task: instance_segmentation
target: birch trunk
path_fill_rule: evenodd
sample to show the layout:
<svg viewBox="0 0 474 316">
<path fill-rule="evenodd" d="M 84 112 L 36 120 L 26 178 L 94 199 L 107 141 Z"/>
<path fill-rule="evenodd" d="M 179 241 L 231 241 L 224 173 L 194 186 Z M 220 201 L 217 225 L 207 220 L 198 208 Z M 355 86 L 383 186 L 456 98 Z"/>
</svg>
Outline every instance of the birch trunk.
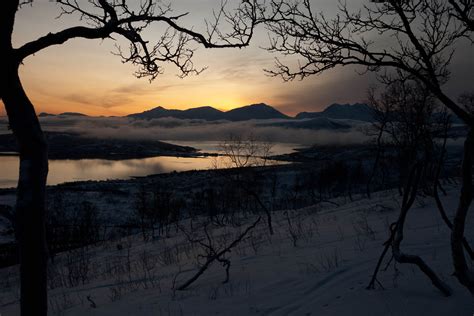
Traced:
<svg viewBox="0 0 474 316">
<path fill-rule="evenodd" d="M 47 145 L 33 106 L 22 87 L 18 72 L 21 61 L 17 58 L 16 51 L 12 48 L 11 39 L 15 16 L 20 1 L 3 1 L 0 7 L 0 52 L 2 57 L 0 64 L 0 95 L 7 113 L 10 126 L 18 144 L 20 164 L 19 177 L 17 192 L 16 211 L 17 221 L 16 226 L 20 258 L 21 288 L 21 315 L 47 315 L 47 288 L 46 284 L 47 260 L 45 229 L 45 192 L 48 167 Z"/>
</svg>

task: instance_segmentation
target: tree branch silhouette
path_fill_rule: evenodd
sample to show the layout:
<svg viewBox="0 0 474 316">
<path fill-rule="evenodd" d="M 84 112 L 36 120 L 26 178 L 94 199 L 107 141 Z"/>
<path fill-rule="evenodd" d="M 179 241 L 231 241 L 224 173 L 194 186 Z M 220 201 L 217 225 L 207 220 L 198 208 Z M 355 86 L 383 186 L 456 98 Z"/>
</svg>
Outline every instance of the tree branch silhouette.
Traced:
<svg viewBox="0 0 474 316">
<path fill-rule="evenodd" d="M 0 50 L 2 54 L 0 78 L 0 98 L 3 102 L 8 116 L 10 126 L 18 144 L 20 160 L 20 171 L 17 192 L 16 212 L 20 258 L 21 290 L 21 315 L 47 315 L 47 289 L 46 285 L 47 257 L 45 231 L 45 215 L 46 183 L 48 172 L 48 156 L 47 143 L 33 105 L 22 85 L 19 75 L 19 69 L 25 59 L 47 48 L 65 43 L 75 38 L 123 40 L 128 43 L 128 51 L 119 47 L 115 54 L 121 57 L 124 63 L 132 63 L 138 68 L 135 74 L 138 78 L 146 77 L 152 80 L 162 73 L 164 63 L 171 63 L 179 69 L 181 77 L 200 73 L 203 69 L 196 69 L 192 61 L 195 49 L 199 46 L 206 48 L 241 48 L 248 45 L 254 34 L 254 28 L 264 21 L 261 17 L 264 10 L 263 0 L 243 0 L 233 4 L 233 9 L 228 9 L 227 2 L 222 2 L 218 11 L 213 13 L 213 21 L 206 21 L 204 33 L 197 31 L 192 27 L 186 27 L 183 19 L 188 13 L 174 14 L 171 5 L 157 0 L 130 1 L 124 0 L 55 0 L 61 11 L 59 18 L 66 15 L 73 15 L 79 18 L 79 25 L 66 28 L 57 32 L 47 34 L 17 47 L 13 47 L 12 38 L 17 12 L 24 6 L 34 4 L 34 0 L 10 0 L 0 3 Z M 164 30 L 160 36 L 148 39 L 151 33 L 146 31 L 153 25 L 163 26 Z"/>
<path fill-rule="evenodd" d="M 474 118 L 455 102 L 441 87 L 447 82 L 450 75 L 449 66 L 455 53 L 454 45 L 460 40 L 467 38 L 472 40 L 472 31 L 469 27 L 469 21 L 461 18 L 454 4 L 465 3 L 462 12 L 472 11 L 474 4 L 463 1 L 420 0 L 414 1 L 386 0 L 364 5 L 360 11 L 351 12 L 345 2 L 339 1 L 339 14 L 331 20 L 322 13 L 314 13 L 309 0 L 290 2 L 283 0 L 274 0 L 272 6 L 275 18 L 267 23 L 267 27 L 275 34 L 267 50 L 287 56 L 300 57 L 298 64 L 292 66 L 280 59 L 276 59 L 275 68 L 265 70 L 271 76 L 278 76 L 286 80 L 303 79 L 309 76 L 318 74 L 338 66 L 357 65 L 364 66 L 367 71 L 376 71 L 391 69 L 398 69 L 422 82 L 446 106 L 468 125 L 474 125 Z M 393 44 L 382 46 L 376 41 L 367 39 L 376 35 L 393 38 Z M 390 76 L 385 73 L 385 80 L 390 80 Z"/>
</svg>

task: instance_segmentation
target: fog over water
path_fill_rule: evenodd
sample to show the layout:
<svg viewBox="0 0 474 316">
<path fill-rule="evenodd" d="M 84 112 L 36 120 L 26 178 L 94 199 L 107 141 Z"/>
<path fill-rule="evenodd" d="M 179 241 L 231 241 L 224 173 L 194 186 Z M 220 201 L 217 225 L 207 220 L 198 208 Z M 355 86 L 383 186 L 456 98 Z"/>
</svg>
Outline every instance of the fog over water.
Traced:
<svg viewBox="0 0 474 316">
<path fill-rule="evenodd" d="M 203 152 L 214 153 L 219 151 L 219 143 L 233 135 L 251 136 L 258 140 L 273 142 L 272 154 L 279 154 L 290 153 L 295 149 L 316 144 L 322 145 L 329 144 L 351 144 L 365 142 L 367 139 L 360 128 L 354 128 L 347 130 L 303 129 L 274 126 L 270 124 L 282 122 L 277 120 L 235 122 L 219 121 L 211 122 L 200 120 L 183 120 L 171 118 L 166 118 L 150 120 L 133 120 L 121 117 L 87 117 L 58 116 L 41 118 L 41 122 L 45 131 L 72 132 L 92 138 L 115 139 L 159 140 L 185 146 L 189 146 L 199 149 Z M 48 181 L 50 185 L 73 181 L 92 180 L 125 179 L 135 176 L 143 176 L 165 172 L 208 169 L 213 166 L 212 158 L 196 158 L 155 157 L 143 159 L 111 160 L 99 159 L 67 160 L 50 160 L 50 171 Z M 18 158 L 14 156 L 2 156 L 0 160 L 0 169 L 2 176 L 0 183 L 0 187 L 14 187 L 17 181 L 18 173 Z M 7 122 L 5 118 L 0 118 L 0 133 L 8 133 Z"/>
<path fill-rule="evenodd" d="M 219 121 L 189 120 L 170 118 L 164 118 L 148 120 L 135 120 L 122 117 L 87 117 L 58 116 L 41 118 L 41 123 L 44 130 L 51 131 L 74 132 L 88 137 L 103 138 L 149 140 L 174 141 L 187 141 L 189 146 L 198 147 L 192 145 L 193 140 L 199 142 L 208 141 L 223 141 L 231 135 L 251 135 L 256 139 L 278 143 L 291 143 L 307 146 L 317 144 L 321 145 L 330 144 L 355 144 L 368 141 L 363 131 L 363 126 L 353 120 L 350 124 L 355 126 L 351 129 L 335 130 L 321 129 L 316 125 L 311 129 L 280 127 L 282 126 L 271 126 L 286 121 L 282 120 L 255 120 L 239 122 Z M 4 133 L 8 132 L 6 118 L 1 118 L 0 123 L 0 132 Z"/>
</svg>

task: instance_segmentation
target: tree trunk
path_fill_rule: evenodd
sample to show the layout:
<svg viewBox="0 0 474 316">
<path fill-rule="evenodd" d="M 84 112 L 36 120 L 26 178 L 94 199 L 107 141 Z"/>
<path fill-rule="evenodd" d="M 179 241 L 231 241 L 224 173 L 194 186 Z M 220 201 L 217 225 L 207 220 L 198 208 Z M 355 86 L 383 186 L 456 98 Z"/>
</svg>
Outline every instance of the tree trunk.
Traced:
<svg viewBox="0 0 474 316">
<path fill-rule="evenodd" d="M 464 144 L 464 154 L 462 166 L 462 186 L 459 204 L 453 222 L 451 238 L 451 243 L 453 263 L 455 270 L 455 275 L 463 286 L 464 285 L 474 296 L 474 278 L 473 273 L 469 268 L 466 261 L 463 245 L 466 220 L 467 214 L 473 198 L 472 169 L 474 146 L 474 129 L 471 128 Z"/>
<path fill-rule="evenodd" d="M 420 177 L 423 171 L 423 168 L 421 164 L 416 164 L 410 173 L 404 192 L 404 195 L 399 218 L 395 227 L 392 242 L 392 252 L 396 261 L 400 263 L 407 263 L 416 265 L 431 281 L 433 285 L 441 291 L 445 296 L 449 296 L 452 294 L 451 290 L 419 256 L 406 254 L 401 251 L 401 243 L 404 237 L 404 226 L 407 215 L 415 200 L 417 193 Z"/>
<path fill-rule="evenodd" d="M 439 185 L 439 180 L 436 180 L 434 186 L 434 198 L 442 219 L 450 230 L 452 231 L 453 229 L 453 225 L 448 216 L 443 205 L 439 196 L 438 189 Z M 470 246 L 470 245 L 468 241 L 464 236 L 463 241 L 463 245 L 465 250 L 468 254 L 472 261 L 473 259 L 474 261 L 474 252 Z"/>
<path fill-rule="evenodd" d="M 9 120 L 10 126 L 17 140 L 20 159 L 19 182 L 18 180 L 16 209 L 17 221 L 16 226 L 19 246 L 21 283 L 21 315 L 47 315 L 47 256 L 45 232 L 45 192 L 48 167 L 47 145 L 33 106 L 24 91 L 18 73 L 19 62 L 10 57 L 3 65 L 3 70 L 1 75 L 2 97 Z"/>
<path fill-rule="evenodd" d="M 15 17 L 19 4 L 19 0 L 11 0 L 0 3 L 0 53 L 2 57 L 0 65 L 0 96 L 6 109 L 12 131 L 17 140 L 20 157 L 20 168 L 17 195 L 16 213 L 17 217 L 16 232 L 19 244 L 21 283 L 21 315 L 47 315 L 47 293 L 46 280 L 47 262 L 45 228 L 45 190 L 48 168 L 47 145 L 33 106 L 24 91 L 18 73 L 18 69 L 21 62 L 12 46 L 12 35 Z"/>
</svg>

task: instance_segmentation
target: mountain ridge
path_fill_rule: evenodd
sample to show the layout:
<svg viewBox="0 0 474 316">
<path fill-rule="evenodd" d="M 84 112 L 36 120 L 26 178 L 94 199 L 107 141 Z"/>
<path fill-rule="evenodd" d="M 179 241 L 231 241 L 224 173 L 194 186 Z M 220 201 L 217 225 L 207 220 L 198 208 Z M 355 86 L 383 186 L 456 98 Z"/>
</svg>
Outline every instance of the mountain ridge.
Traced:
<svg viewBox="0 0 474 316">
<path fill-rule="evenodd" d="M 147 120 L 163 118 L 188 119 L 193 119 L 211 121 L 225 120 L 234 122 L 250 120 L 268 120 L 272 119 L 295 120 L 334 119 L 345 119 L 363 121 L 368 122 L 373 121 L 373 111 L 368 105 L 363 103 L 345 104 L 334 103 L 326 107 L 324 110 L 316 112 L 299 112 L 296 116 L 292 117 L 281 112 L 277 109 L 264 103 L 257 103 L 225 111 L 220 110 L 210 106 L 203 106 L 184 110 L 174 109 L 169 109 L 159 106 L 142 112 L 129 114 L 123 117 L 141 120 Z M 75 112 L 66 112 L 58 114 L 54 114 L 43 112 L 38 117 L 61 117 L 65 116 L 88 117 L 86 114 Z"/>
<path fill-rule="evenodd" d="M 138 119 L 153 119 L 167 117 L 171 117 L 181 119 L 202 119 L 210 121 L 218 120 L 241 121 L 256 119 L 288 119 L 292 118 L 274 108 L 264 103 L 260 103 L 256 104 L 252 104 L 227 111 L 221 111 L 209 106 L 198 107 L 185 110 L 170 109 L 166 109 L 160 106 L 140 113 L 136 113 L 128 115 L 126 117 Z"/>
</svg>

